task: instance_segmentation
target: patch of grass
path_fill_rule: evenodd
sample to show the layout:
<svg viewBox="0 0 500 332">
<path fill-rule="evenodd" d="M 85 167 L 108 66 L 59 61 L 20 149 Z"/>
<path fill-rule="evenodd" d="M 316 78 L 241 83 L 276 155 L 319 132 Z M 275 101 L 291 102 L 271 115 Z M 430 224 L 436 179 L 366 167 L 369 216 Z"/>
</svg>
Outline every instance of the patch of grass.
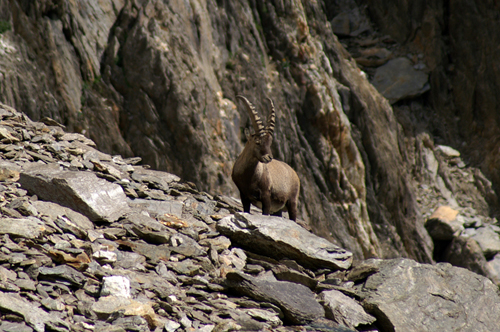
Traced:
<svg viewBox="0 0 500 332">
<path fill-rule="evenodd" d="M 10 22 L 6 21 L 0 20 L 0 34 L 2 34 L 6 32 L 7 31 L 11 30 L 12 27 L 11 26 Z"/>
<path fill-rule="evenodd" d="M 100 83 L 102 78 L 101 75 L 99 75 L 95 77 L 93 83 L 93 85 Z"/>
<path fill-rule="evenodd" d="M 226 64 L 226 69 L 230 70 L 234 70 L 236 66 L 235 67 L 235 63 L 231 60 L 229 60 Z"/>
<path fill-rule="evenodd" d="M 124 66 L 123 65 L 122 58 L 121 59 L 120 55 L 116 55 L 114 59 L 114 64 L 120 67 Z"/>
</svg>

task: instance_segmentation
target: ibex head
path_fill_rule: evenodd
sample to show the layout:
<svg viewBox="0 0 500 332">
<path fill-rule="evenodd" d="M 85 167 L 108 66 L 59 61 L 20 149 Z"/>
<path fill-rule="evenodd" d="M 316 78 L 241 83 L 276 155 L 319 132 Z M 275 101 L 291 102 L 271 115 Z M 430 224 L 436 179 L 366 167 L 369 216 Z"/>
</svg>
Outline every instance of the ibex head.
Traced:
<svg viewBox="0 0 500 332">
<path fill-rule="evenodd" d="M 245 128 L 245 136 L 246 134 L 248 148 L 253 152 L 253 156 L 262 163 L 269 163 L 273 158 L 271 148 L 273 137 L 275 122 L 275 111 L 274 104 L 271 99 L 267 98 L 269 100 L 271 108 L 271 112 L 268 117 L 267 121 L 267 125 L 265 128 L 253 105 L 245 97 L 238 95 L 237 97 L 244 101 L 245 105 L 250 117 L 255 132 L 252 134 L 249 130 Z"/>
</svg>

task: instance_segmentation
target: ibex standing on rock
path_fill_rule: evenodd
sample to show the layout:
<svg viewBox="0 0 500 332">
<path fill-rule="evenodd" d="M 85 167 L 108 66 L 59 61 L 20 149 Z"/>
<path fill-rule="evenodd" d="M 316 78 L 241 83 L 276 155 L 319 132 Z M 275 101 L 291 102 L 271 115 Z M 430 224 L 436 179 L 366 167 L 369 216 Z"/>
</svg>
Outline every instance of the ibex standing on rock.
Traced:
<svg viewBox="0 0 500 332">
<path fill-rule="evenodd" d="M 244 149 L 235 162 L 232 172 L 232 178 L 239 190 L 244 211 L 250 213 L 250 203 L 262 209 L 263 214 L 280 216 L 285 206 L 288 211 L 290 219 L 296 221 L 298 197 L 300 188 L 300 181 L 295 171 L 286 163 L 273 159 L 271 150 L 275 121 L 275 111 L 273 102 L 269 97 L 271 111 L 265 128 L 253 105 L 244 97 L 236 96 L 244 102 L 251 119 L 255 133 L 251 135 L 247 128 L 245 132 L 247 142 Z"/>
</svg>

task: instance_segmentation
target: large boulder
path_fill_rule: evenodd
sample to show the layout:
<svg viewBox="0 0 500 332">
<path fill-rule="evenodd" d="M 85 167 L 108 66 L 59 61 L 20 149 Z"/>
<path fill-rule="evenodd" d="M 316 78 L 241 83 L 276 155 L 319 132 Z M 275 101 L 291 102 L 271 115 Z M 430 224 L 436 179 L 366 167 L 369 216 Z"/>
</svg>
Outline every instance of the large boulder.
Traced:
<svg viewBox="0 0 500 332">
<path fill-rule="evenodd" d="M 377 318 L 378 323 L 384 331 L 460 331 L 497 331 L 500 318 L 500 297 L 498 289 L 489 279 L 462 268 L 454 267 L 447 263 L 440 263 L 436 265 L 420 264 L 410 259 L 395 259 L 391 260 L 378 260 L 379 271 L 369 276 L 360 289 L 359 294 L 363 300 L 365 309 Z"/>
<path fill-rule="evenodd" d="M 291 220 L 279 217 L 275 217 L 256 215 L 252 215 L 245 213 L 237 213 L 233 216 L 228 216 L 220 220 L 217 224 L 217 229 L 223 234 L 227 236 L 235 243 L 243 247 L 265 255 L 277 258 L 288 258 L 293 259 L 305 266 L 318 268 L 323 267 L 343 270 L 349 268 L 352 262 L 352 253 L 335 245 L 330 242 L 307 231 Z"/>
<path fill-rule="evenodd" d="M 50 164 L 46 165 L 34 164 L 22 171 L 20 177 L 19 181 L 24 189 L 44 200 L 53 202 L 70 208 L 84 215 L 93 221 L 107 221 L 111 222 L 116 220 L 124 214 L 129 208 L 126 201 L 126 197 L 121 186 L 97 177 L 94 173 L 62 170 L 58 164 Z"/>
</svg>

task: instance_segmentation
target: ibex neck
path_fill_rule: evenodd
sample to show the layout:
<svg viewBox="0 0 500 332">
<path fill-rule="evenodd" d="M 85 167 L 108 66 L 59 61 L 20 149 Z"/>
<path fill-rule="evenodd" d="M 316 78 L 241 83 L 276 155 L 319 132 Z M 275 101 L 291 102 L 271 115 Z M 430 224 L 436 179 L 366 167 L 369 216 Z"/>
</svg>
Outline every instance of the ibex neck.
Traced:
<svg viewBox="0 0 500 332">
<path fill-rule="evenodd" d="M 254 157 L 252 151 L 246 147 L 245 148 L 237 159 L 235 163 L 233 172 L 235 175 L 239 175 L 245 177 L 245 175 L 248 175 L 248 181 L 255 173 L 256 168 L 258 167 L 259 161 L 258 159 Z"/>
</svg>

